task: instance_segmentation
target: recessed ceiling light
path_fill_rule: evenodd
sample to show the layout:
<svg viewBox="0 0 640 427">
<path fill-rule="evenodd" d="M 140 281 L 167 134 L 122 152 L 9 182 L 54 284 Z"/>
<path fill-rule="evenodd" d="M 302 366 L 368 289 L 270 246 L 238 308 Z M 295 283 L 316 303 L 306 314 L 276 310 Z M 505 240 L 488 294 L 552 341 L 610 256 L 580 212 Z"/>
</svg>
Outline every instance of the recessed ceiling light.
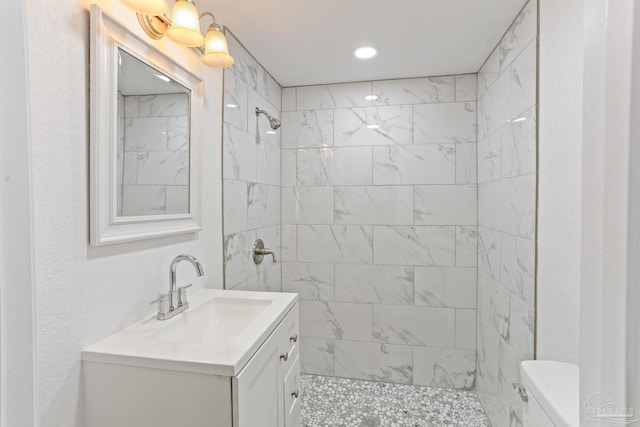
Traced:
<svg viewBox="0 0 640 427">
<path fill-rule="evenodd" d="M 375 47 L 367 46 L 362 46 L 364 47 L 357 48 L 354 52 L 354 54 L 357 58 L 362 59 L 368 59 L 372 58 L 377 55 L 378 51 Z"/>
<path fill-rule="evenodd" d="M 225 105 L 229 108 L 236 108 L 239 106 L 236 104 L 230 103 Z"/>
<path fill-rule="evenodd" d="M 371 101 L 377 100 L 379 97 L 376 95 L 368 95 L 364 97 L 366 98 L 364 99 Z"/>
<path fill-rule="evenodd" d="M 369 124 L 368 123 L 367 128 L 372 129 L 378 129 L 379 127 L 379 125 L 377 124 Z"/>
</svg>

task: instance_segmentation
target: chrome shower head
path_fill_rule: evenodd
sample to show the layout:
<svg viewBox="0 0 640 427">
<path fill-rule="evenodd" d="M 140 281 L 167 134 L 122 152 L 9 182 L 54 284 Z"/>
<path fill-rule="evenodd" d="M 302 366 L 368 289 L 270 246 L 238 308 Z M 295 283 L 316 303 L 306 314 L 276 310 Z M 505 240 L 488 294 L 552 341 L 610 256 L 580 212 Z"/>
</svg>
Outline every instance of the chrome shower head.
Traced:
<svg viewBox="0 0 640 427">
<path fill-rule="evenodd" d="M 267 118 L 269 120 L 270 126 L 273 130 L 277 130 L 281 126 L 281 122 L 277 119 L 272 116 L 264 110 L 260 110 L 257 106 L 255 110 L 256 116 L 259 116 L 260 114 L 264 114 Z"/>
</svg>

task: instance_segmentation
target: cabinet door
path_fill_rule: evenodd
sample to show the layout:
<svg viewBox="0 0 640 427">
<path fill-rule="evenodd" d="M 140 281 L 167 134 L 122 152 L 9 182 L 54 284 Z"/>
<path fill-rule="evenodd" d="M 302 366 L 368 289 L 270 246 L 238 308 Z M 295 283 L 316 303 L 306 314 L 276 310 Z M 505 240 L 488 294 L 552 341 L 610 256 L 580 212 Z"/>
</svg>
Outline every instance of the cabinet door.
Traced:
<svg viewBox="0 0 640 427">
<path fill-rule="evenodd" d="M 301 423 L 301 415 L 300 411 L 301 399 L 300 362 L 300 358 L 297 357 L 284 381 L 283 400 L 285 413 L 284 418 L 285 422 L 284 423 L 285 427 L 300 427 Z"/>
<path fill-rule="evenodd" d="M 241 372 L 233 379 L 234 427 L 278 427 L 282 425 L 280 418 L 279 403 L 283 387 L 279 371 L 279 355 L 277 342 L 270 338 L 258 351 Z"/>
</svg>

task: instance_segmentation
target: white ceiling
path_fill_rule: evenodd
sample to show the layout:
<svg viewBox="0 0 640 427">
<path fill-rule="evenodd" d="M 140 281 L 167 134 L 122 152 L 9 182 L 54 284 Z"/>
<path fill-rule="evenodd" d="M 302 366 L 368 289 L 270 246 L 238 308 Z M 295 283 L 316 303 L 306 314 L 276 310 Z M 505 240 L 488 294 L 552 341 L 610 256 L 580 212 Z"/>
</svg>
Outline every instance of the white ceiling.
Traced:
<svg viewBox="0 0 640 427">
<path fill-rule="evenodd" d="M 219 23 L 228 27 L 245 46 L 282 86 L 288 86 L 442 75 L 477 72 L 527 0 L 301 0 L 201 0 L 196 3 L 201 11 L 208 10 L 215 14 Z M 381 51 L 376 58 L 366 61 L 354 59 L 352 51 L 360 45 L 373 45 Z"/>
</svg>

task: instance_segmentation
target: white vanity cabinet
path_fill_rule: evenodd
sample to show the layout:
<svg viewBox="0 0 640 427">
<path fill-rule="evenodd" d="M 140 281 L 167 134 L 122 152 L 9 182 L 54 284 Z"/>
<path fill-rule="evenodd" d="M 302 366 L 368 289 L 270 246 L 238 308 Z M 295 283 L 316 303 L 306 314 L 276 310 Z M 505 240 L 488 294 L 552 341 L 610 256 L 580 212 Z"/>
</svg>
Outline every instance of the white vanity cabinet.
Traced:
<svg viewBox="0 0 640 427">
<path fill-rule="evenodd" d="M 297 304 L 292 311 L 283 321 L 272 335 L 237 376 L 233 377 L 233 410 L 234 427 L 250 427 L 263 426 L 296 427 L 300 425 L 300 375 Z"/>
<path fill-rule="evenodd" d="M 255 318 L 236 334 L 228 333 L 225 345 L 211 346 L 211 336 L 194 332 L 195 325 L 208 317 L 209 328 L 212 323 L 207 301 L 200 308 L 195 304 L 185 312 L 186 316 L 155 323 L 155 319 L 143 321 L 83 351 L 83 370 L 85 393 L 86 427 L 300 427 L 300 401 L 299 318 L 297 296 L 272 296 L 281 299 L 280 305 L 263 303 L 265 296 L 253 292 L 255 298 L 248 306 L 257 313 Z M 189 335 L 188 330 L 192 333 L 179 344 L 175 343 L 175 336 Z M 133 348 L 135 344 L 146 340 L 150 342 L 143 348 Z M 245 348 L 249 335 L 258 342 Z M 269 323 L 267 310 L 262 305 L 272 310 L 274 319 Z M 238 318 L 229 310 L 230 319 L 237 323 Z M 255 331 L 261 324 L 265 331 Z"/>
</svg>

